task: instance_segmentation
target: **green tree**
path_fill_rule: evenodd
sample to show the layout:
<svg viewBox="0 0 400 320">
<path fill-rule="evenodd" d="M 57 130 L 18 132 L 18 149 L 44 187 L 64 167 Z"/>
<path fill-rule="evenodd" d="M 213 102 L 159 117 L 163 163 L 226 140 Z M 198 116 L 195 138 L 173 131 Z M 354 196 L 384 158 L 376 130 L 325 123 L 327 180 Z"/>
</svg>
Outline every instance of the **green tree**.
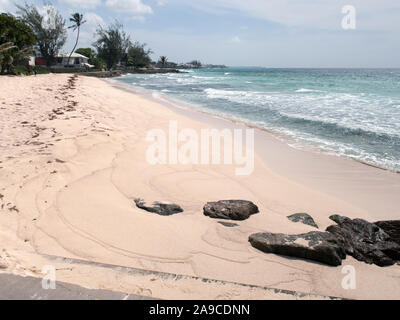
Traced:
<svg viewBox="0 0 400 320">
<path fill-rule="evenodd" d="M 51 5 L 45 5 L 46 13 L 44 14 L 39 13 L 38 9 L 33 5 L 27 3 L 23 6 L 16 5 L 20 12 L 18 12 L 22 19 L 33 31 L 36 36 L 36 46 L 45 60 L 47 65 L 50 66 L 53 62 L 56 56 L 65 43 L 67 38 L 66 25 L 65 20 L 59 12 Z"/>
<path fill-rule="evenodd" d="M 113 68 L 125 58 L 126 58 L 128 48 L 132 46 L 129 34 L 128 36 L 123 29 L 123 25 L 116 21 L 114 24 L 112 24 L 106 29 L 100 26 L 99 27 L 96 32 L 98 39 L 93 44 L 97 51 L 99 57 L 106 63 L 107 69 Z"/>
<path fill-rule="evenodd" d="M 70 59 L 77 46 L 79 40 L 80 30 L 81 25 L 82 25 L 87 21 L 83 20 L 83 14 L 78 13 L 74 13 L 70 19 L 70 23 L 71 22 L 74 24 L 68 28 L 73 28 L 73 31 L 78 30 L 77 35 L 76 41 L 74 46 L 68 58 L 67 66 L 70 62 Z"/>
<path fill-rule="evenodd" d="M 89 58 L 89 61 L 94 58 L 96 57 L 96 55 L 95 51 L 91 48 L 79 48 L 74 51 L 77 53 L 83 55 Z M 89 63 L 91 63 L 90 61 Z"/>
<path fill-rule="evenodd" d="M 106 64 L 105 63 L 102 59 L 98 57 L 95 57 L 91 59 L 89 63 L 95 66 L 95 69 L 101 70 L 105 68 Z"/>
<path fill-rule="evenodd" d="M 136 42 L 128 48 L 127 55 L 127 59 L 126 64 L 129 66 L 139 67 L 144 67 L 148 66 L 151 62 L 150 54 L 152 53 L 152 49 L 145 49 L 146 44 L 142 44 L 138 42 Z"/>
<path fill-rule="evenodd" d="M 83 55 L 89 58 L 88 63 L 95 66 L 95 69 L 100 69 L 98 70 L 104 69 L 105 65 L 105 62 L 100 58 L 96 56 L 96 52 L 92 49 L 90 48 L 80 48 L 76 50 L 75 51 L 75 52 Z"/>
<path fill-rule="evenodd" d="M 168 60 L 166 56 L 161 56 L 159 60 L 159 63 L 163 66 L 161 67 L 165 67 L 167 64 Z"/>
<path fill-rule="evenodd" d="M 193 65 L 194 65 L 195 68 L 199 68 L 203 65 L 202 64 L 201 62 L 197 60 L 194 60 L 189 63 Z"/>
<path fill-rule="evenodd" d="M 32 47 L 36 39 L 34 34 L 27 24 L 11 15 L 12 14 L 1 13 L 0 18 L 0 72 L 4 73 L 6 72 L 10 73 L 14 63 L 17 62 L 26 63 L 29 55 L 32 51 Z"/>
</svg>

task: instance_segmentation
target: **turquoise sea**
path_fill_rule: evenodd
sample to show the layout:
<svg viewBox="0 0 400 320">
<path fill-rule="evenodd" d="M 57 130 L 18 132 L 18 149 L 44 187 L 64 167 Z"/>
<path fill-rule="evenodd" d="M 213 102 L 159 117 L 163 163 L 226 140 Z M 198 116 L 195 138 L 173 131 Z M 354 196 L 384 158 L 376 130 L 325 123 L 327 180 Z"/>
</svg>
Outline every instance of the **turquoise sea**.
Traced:
<svg viewBox="0 0 400 320">
<path fill-rule="evenodd" d="M 168 97 L 189 103 L 195 108 L 217 115 L 243 121 L 274 132 L 282 137 L 286 137 L 291 144 L 297 147 L 310 147 L 327 152 L 350 157 L 396 171 L 400 170 L 400 69 L 276 69 L 254 68 L 227 68 L 225 69 L 204 69 L 190 70 L 184 74 L 126 75 L 116 80 L 123 83 L 157 92 Z"/>
</svg>

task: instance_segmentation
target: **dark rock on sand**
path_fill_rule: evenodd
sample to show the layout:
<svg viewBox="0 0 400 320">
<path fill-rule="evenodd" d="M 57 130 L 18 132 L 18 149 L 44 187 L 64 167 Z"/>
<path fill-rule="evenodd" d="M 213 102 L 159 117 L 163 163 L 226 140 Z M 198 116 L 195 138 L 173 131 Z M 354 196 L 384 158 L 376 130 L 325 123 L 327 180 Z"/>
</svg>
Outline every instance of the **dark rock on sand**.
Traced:
<svg viewBox="0 0 400 320">
<path fill-rule="evenodd" d="M 390 221 L 383 221 L 375 222 L 375 224 L 386 232 L 392 239 L 394 241 L 398 244 L 400 245 L 400 220 L 394 220 Z"/>
<path fill-rule="evenodd" d="M 248 238 L 253 247 L 267 253 L 271 253 L 312 260 L 334 266 L 338 266 L 342 264 L 342 259 L 346 259 L 346 254 L 344 249 L 340 242 L 333 236 L 330 233 L 314 231 L 309 233 L 296 235 L 291 235 L 268 233 L 269 232 L 253 234 Z"/>
<path fill-rule="evenodd" d="M 375 264 L 382 267 L 395 264 L 400 258 L 400 245 L 393 240 L 388 233 L 387 233 L 377 225 L 361 219 L 352 219 L 336 215 L 331 217 L 337 224 L 327 228 L 327 231 L 336 237 L 341 242 L 347 253 L 356 259 L 371 264 Z"/>
<path fill-rule="evenodd" d="M 183 210 L 179 205 L 173 204 L 169 204 L 157 202 L 155 202 L 150 206 L 146 205 L 145 201 L 142 199 L 135 199 L 136 206 L 139 208 L 149 212 L 158 214 L 164 216 L 170 216 L 179 213 L 183 212 Z"/>
<path fill-rule="evenodd" d="M 230 227 L 229 228 L 240 226 L 238 224 L 234 223 L 223 222 L 219 221 L 218 223 L 226 227 Z"/>
<path fill-rule="evenodd" d="M 241 200 L 224 200 L 216 202 L 210 202 L 205 205 L 203 209 L 205 215 L 215 219 L 236 220 L 240 221 L 248 219 L 252 215 L 258 213 L 259 211 L 258 207 L 253 203 L 249 201 Z"/>
<path fill-rule="evenodd" d="M 306 213 L 298 213 L 287 217 L 287 218 L 293 222 L 300 222 L 307 225 L 317 228 L 318 228 L 318 226 L 310 215 Z"/>
</svg>

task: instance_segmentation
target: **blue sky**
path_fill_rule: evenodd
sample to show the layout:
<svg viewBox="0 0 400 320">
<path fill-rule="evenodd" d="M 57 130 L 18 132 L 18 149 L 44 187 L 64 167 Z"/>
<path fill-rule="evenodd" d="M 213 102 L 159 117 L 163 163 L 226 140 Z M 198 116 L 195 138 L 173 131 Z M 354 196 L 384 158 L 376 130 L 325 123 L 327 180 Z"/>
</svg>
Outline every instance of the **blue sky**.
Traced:
<svg viewBox="0 0 400 320">
<path fill-rule="evenodd" d="M 156 59 L 161 55 L 166 55 L 170 61 L 185 62 L 196 58 L 206 63 L 224 64 L 236 66 L 295 67 L 400 67 L 400 1 L 396 0 L 231 0 L 53 0 L 52 4 L 67 18 L 72 13 L 77 11 L 84 14 L 87 22 L 82 28 L 82 36 L 78 47 L 89 47 L 94 39 L 93 35 L 98 24 L 107 25 L 116 19 L 124 24 L 125 29 L 131 34 L 132 39 L 147 43 L 154 53 L 152 58 Z M 356 30 L 346 30 L 342 29 L 342 7 L 351 4 L 356 10 Z M 21 0 L 0 0 L 0 11 L 15 12 L 14 3 Z M 73 46 L 74 36 L 70 30 L 69 38 L 64 50 L 68 51 Z M 27 1 L 43 8 L 43 1 Z"/>
</svg>

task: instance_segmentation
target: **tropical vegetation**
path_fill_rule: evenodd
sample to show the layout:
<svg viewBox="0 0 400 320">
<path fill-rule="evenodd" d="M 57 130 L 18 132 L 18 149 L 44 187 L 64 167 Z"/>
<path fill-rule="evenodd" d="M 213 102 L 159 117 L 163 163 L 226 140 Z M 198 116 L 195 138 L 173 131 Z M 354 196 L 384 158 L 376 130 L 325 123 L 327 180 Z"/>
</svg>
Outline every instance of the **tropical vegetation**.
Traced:
<svg viewBox="0 0 400 320">
<path fill-rule="evenodd" d="M 67 40 L 66 21 L 58 11 L 51 5 L 45 5 L 45 13 L 40 13 L 37 7 L 31 4 L 24 3 L 26 4 L 23 6 L 17 5 L 21 19 L 31 28 L 36 36 L 36 41 L 35 46 L 45 60 L 47 66 L 51 66 L 54 61 L 54 59 Z"/>
<path fill-rule="evenodd" d="M 14 64 L 18 63 L 21 64 L 26 64 L 33 49 L 33 46 L 36 40 L 36 36 L 27 24 L 11 15 L 3 12 L 0 16 L 0 73 L 13 73 Z"/>
</svg>

